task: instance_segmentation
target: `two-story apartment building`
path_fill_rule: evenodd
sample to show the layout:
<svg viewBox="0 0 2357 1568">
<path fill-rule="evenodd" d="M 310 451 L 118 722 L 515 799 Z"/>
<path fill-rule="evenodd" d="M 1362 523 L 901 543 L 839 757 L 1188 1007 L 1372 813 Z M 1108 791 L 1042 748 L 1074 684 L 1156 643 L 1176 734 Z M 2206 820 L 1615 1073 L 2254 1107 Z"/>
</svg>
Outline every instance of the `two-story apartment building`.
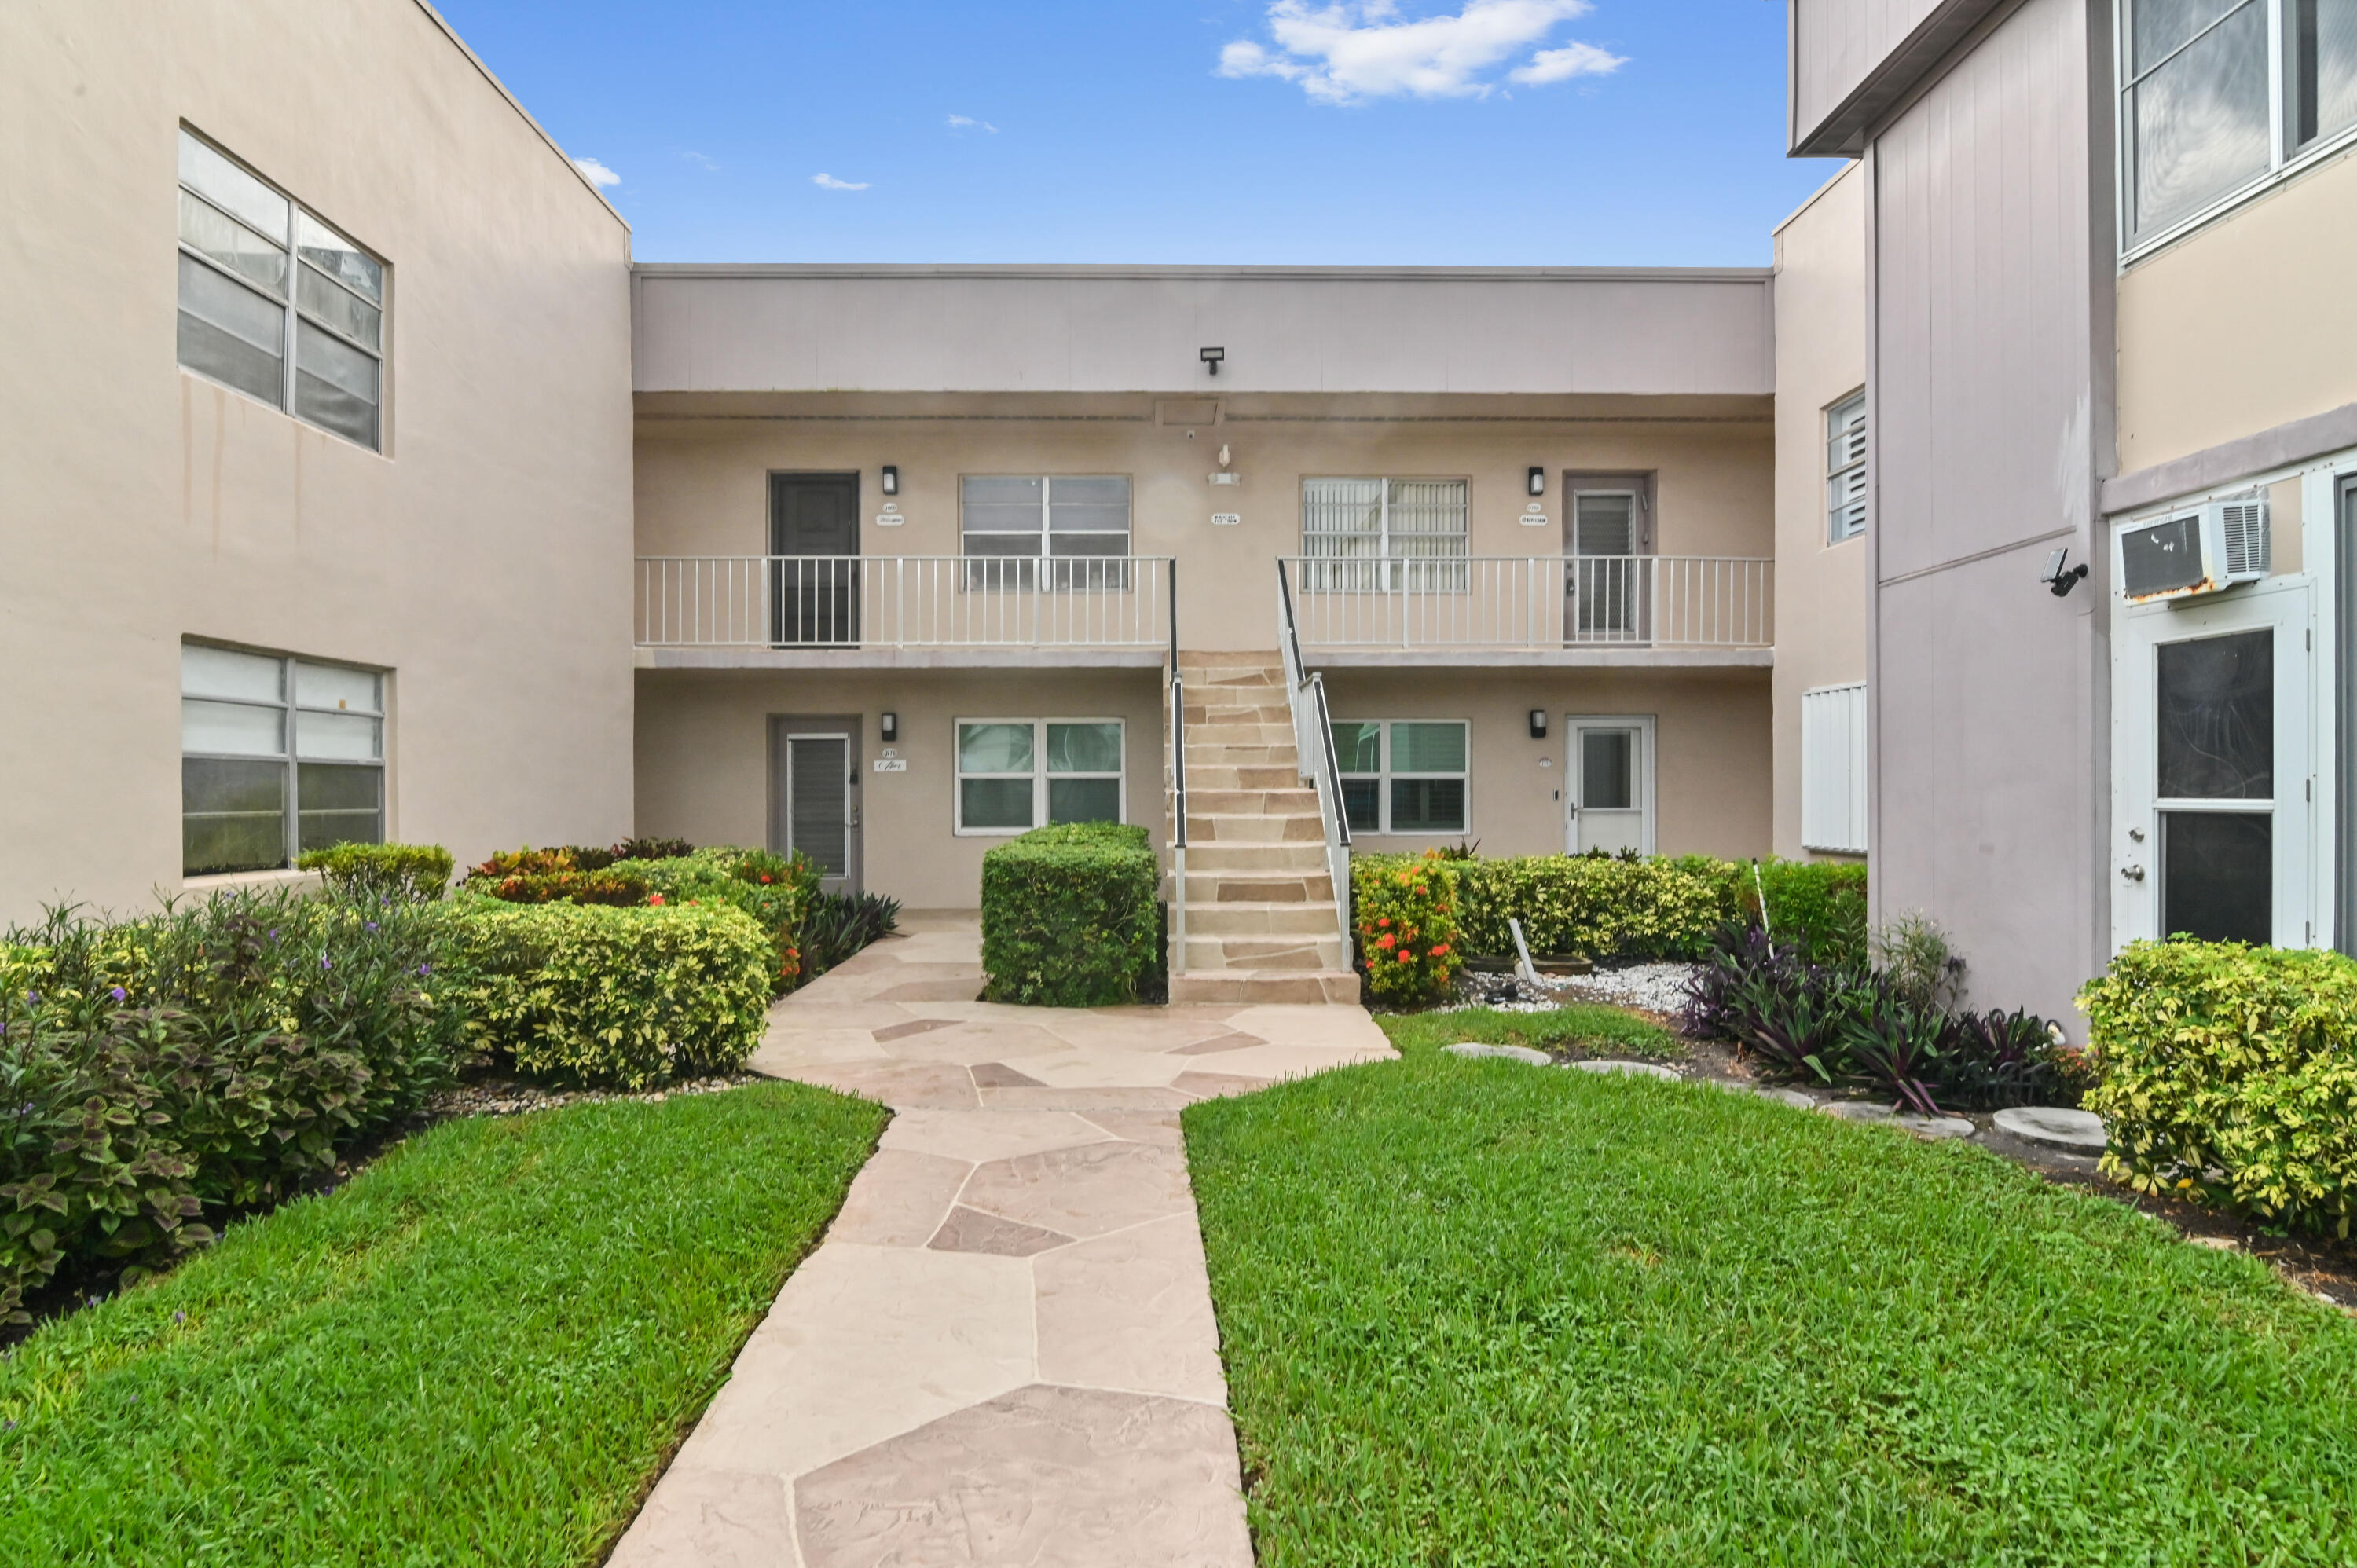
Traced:
<svg viewBox="0 0 2357 1568">
<path fill-rule="evenodd" d="M 1976 993 L 2068 1017 L 2071 994 L 2124 940 L 2174 932 L 2294 945 L 2357 945 L 2350 899 L 2343 561 L 2357 460 L 2357 367 L 2342 346 L 2352 312 L 2343 261 L 2357 208 L 2357 13 L 2330 0 L 1792 0 L 1792 148 L 1859 157 L 1864 224 L 1867 648 L 1872 846 L 1879 908 L 1928 909 L 1973 957 Z"/>
<path fill-rule="evenodd" d="M 226 875 L 285 866 L 301 846 L 349 837 L 440 841 L 472 854 L 501 843 L 610 839 L 630 830 L 631 428 L 626 226 L 429 9 L 412 1 L 178 0 L 167 6 L 75 2 L 0 7 L 0 920 L 29 919 L 50 899 L 125 908 Z"/>
</svg>

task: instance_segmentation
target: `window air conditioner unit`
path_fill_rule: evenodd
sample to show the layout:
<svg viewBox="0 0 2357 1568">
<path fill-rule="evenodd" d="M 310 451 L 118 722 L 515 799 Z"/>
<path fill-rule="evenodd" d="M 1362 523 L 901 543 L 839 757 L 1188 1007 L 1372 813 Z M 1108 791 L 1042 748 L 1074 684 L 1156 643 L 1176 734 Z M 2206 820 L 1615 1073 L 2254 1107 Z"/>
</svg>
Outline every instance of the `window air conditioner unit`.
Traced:
<svg viewBox="0 0 2357 1568">
<path fill-rule="evenodd" d="M 2267 500 L 2255 497 L 2212 503 L 2119 532 L 2120 581 L 2125 600 L 2136 604 L 2209 594 L 2266 576 L 2272 563 Z"/>
</svg>

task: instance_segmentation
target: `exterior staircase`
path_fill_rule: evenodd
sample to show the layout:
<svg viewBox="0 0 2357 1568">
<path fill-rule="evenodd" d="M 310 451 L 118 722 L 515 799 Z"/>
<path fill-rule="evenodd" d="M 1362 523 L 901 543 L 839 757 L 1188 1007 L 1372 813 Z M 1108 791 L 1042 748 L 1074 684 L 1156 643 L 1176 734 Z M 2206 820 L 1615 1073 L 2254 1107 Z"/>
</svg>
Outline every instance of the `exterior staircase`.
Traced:
<svg viewBox="0 0 2357 1568">
<path fill-rule="evenodd" d="M 1361 986 L 1342 941 L 1317 793 L 1302 779 L 1282 661 L 1272 652 L 1180 654 L 1188 813 L 1184 950 L 1171 954 L 1171 1002 L 1357 1003 Z M 1166 876 L 1165 896 L 1176 903 L 1175 870 Z"/>
</svg>

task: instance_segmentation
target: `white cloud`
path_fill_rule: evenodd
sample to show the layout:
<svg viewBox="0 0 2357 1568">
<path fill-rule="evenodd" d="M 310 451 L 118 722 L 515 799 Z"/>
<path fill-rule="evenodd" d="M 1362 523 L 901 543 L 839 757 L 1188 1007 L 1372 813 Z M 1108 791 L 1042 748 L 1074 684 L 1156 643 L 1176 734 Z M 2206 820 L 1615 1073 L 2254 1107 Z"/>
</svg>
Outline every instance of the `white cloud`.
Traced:
<svg viewBox="0 0 2357 1568">
<path fill-rule="evenodd" d="M 720 166 L 716 160 L 699 152 L 691 150 L 683 152 L 680 156 L 685 160 L 691 162 L 709 172 L 717 172 Z"/>
<path fill-rule="evenodd" d="M 618 185 L 621 177 L 618 173 L 593 157 L 573 158 L 574 166 L 595 186 L 602 188 Z"/>
<path fill-rule="evenodd" d="M 999 134 L 997 127 L 987 122 L 959 114 L 951 114 L 946 117 L 946 123 L 952 130 L 979 129 L 992 134 Z"/>
<path fill-rule="evenodd" d="M 824 189 L 843 191 L 857 191 L 870 188 L 870 182 L 850 182 L 840 179 L 823 172 L 812 176 L 812 183 Z"/>
<path fill-rule="evenodd" d="M 1395 0 L 1333 0 L 1314 6 L 1308 0 L 1274 0 L 1267 10 L 1274 48 L 1253 40 L 1231 41 L 1222 51 L 1217 74 L 1232 78 L 1267 76 L 1299 84 L 1312 100 L 1335 105 L 1401 94 L 1426 97 L 1486 97 L 1497 85 L 1491 72 L 1525 48 L 1544 41 L 1559 24 L 1588 13 L 1588 0 L 1464 0 L 1459 12 L 1412 19 L 1403 16 Z M 1533 85 L 1609 72 L 1626 61 L 1589 45 L 1575 43 L 1537 51 L 1508 73 L 1512 81 Z"/>
<path fill-rule="evenodd" d="M 1536 52 L 1528 63 L 1513 70 L 1508 75 L 1516 82 L 1537 85 L 1584 76 L 1609 74 L 1627 62 L 1626 57 L 1619 57 L 1588 44 L 1573 42 L 1566 47 Z"/>
</svg>

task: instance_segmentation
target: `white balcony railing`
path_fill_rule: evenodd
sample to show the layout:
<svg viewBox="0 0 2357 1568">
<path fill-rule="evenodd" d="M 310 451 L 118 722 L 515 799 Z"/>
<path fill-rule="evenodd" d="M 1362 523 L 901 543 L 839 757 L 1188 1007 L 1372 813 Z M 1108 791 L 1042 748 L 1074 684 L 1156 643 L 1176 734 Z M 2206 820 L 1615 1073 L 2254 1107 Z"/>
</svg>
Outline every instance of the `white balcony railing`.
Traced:
<svg viewBox="0 0 2357 1568">
<path fill-rule="evenodd" d="M 992 557 L 772 556 L 769 557 L 640 557 L 636 567 L 636 640 L 640 646 L 683 648 L 1162 648 L 1169 639 L 1173 564 L 1163 557 Z"/>
<path fill-rule="evenodd" d="M 1772 645 L 1772 561 L 1764 558 L 1649 556 L 1436 557 L 1393 559 L 1285 558 L 1302 645 L 1323 649 L 1484 649 L 1534 650 L 1613 645 L 1648 649 L 1764 649 Z"/>
</svg>

